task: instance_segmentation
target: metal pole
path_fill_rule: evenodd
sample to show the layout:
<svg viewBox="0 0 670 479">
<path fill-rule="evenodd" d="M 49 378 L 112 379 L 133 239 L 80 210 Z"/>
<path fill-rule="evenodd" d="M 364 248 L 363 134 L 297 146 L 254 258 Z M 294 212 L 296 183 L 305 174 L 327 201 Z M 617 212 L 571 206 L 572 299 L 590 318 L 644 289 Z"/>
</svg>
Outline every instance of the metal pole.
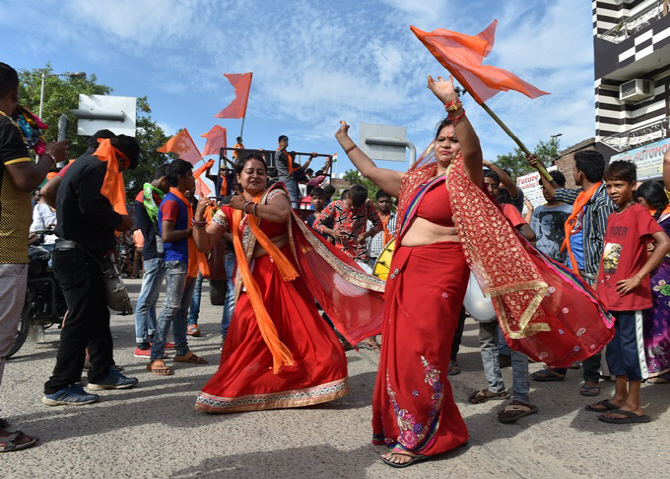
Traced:
<svg viewBox="0 0 670 479">
<path fill-rule="evenodd" d="M 41 91 L 40 95 L 39 114 L 39 118 L 42 119 L 43 107 L 44 92 L 45 86 L 45 74 L 43 70 L 41 73 Z"/>
<path fill-rule="evenodd" d="M 240 137 L 243 138 L 243 132 L 245 121 L 246 116 L 243 116 L 242 122 L 241 124 Z"/>
</svg>

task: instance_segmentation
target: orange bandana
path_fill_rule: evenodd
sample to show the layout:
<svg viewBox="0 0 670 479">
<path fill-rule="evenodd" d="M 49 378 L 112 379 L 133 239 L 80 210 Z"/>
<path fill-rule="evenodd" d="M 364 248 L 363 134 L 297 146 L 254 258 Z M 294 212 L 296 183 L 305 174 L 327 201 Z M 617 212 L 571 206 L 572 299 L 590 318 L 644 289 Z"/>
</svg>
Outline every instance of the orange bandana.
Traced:
<svg viewBox="0 0 670 479">
<path fill-rule="evenodd" d="M 572 213 L 571 214 L 566 221 L 564 226 L 565 230 L 565 238 L 560 250 L 563 251 L 567 248 L 572 269 L 579 276 L 578 264 L 571 249 L 570 236 L 575 233 L 574 230 L 579 214 L 595 193 L 602 183 L 601 181 L 592 186 L 589 190 L 580 192 L 573 205 Z"/>
<path fill-rule="evenodd" d="M 116 212 L 122 215 L 128 215 L 126 203 L 126 193 L 123 175 L 119 170 L 117 155 L 125 156 L 124 154 L 112 146 L 109 139 L 102 139 L 98 148 L 93 154 L 100 160 L 107 163 L 107 167 L 105 176 L 101 190 L 101 194 L 108 199 Z"/>
<path fill-rule="evenodd" d="M 387 214 L 385 218 L 382 214 L 378 213 L 380 218 L 382 222 L 383 230 L 383 244 L 384 246 L 388 244 L 393 238 L 393 234 L 389 231 L 388 226 L 389 221 L 391 217 L 391 213 Z"/>
</svg>

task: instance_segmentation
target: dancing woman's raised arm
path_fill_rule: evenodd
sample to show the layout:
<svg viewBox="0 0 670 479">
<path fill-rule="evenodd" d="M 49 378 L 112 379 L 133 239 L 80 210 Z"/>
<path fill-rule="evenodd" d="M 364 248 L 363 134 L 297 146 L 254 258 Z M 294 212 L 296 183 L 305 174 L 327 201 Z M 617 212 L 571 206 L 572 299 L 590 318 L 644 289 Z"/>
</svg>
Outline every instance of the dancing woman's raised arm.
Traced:
<svg viewBox="0 0 670 479">
<path fill-rule="evenodd" d="M 483 156 L 479 139 L 477 135 L 465 114 L 453 85 L 453 79 L 451 75 L 447 81 L 438 75 L 437 82 L 428 75 L 428 87 L 435 95 L 446 107 L 450 105 L 459 107 L 454 110 L 448 110 L 448 118 L 454 122 L 454 130 L 461 148 L 464 162 L 464 170 L 469 179 L 478 185 L 481 185 L 483 174 Z"/>
<path fill-rule="evenodd" d="M 355 144 L 348 134 L 349 126 L 344 121 L 340 121 L 340 127 L 334 135 L 356 168 L 360 171 L 362 175 L 370 180 L 387 193 L 395 197 L 399 196 L 400 186 L 404 173 L 392 170 L 377 167 L 375 163 L 362 151 Z"/>
</svg>

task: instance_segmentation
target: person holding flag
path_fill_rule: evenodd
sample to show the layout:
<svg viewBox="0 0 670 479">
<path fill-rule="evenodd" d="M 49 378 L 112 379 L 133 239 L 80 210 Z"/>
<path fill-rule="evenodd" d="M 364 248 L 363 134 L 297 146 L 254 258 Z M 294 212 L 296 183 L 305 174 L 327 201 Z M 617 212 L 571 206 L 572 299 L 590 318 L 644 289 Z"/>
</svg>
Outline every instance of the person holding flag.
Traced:
<svg viewBox="0 0 670 479">
<path fill-rule="evenodd" d="M 358 148 L 348 134 L 349 127 L 343 120 L 335 137 L 356 168 L 383 190 L 399 199 L 396 246 L 385 291 L 386 308 L 382 333 L 383 340 L 373 402 L 373 443 L 394 448 L 382 456 L 382 461 L 393 467 L 406 467 L 428 457 L 443 453 L 468 443 L 467 429 L 454 401 L 448 378 L 450 350 L 471 269 L 487 296 L 492 298 L 503 333 L 512 348 L 557 366 L 563 366 L 593 354 L 612 338 L 612 320 L 595 296 L 565 269 L 548 261 L 513 229 L 483 186 L 483 162 L 480 141 L 456 93 L 452 78 L 434 80 L 429 76 L 427 86 L 445 108 L 448 117 L 438 125 L 434 141 L 407 173 L 380 168 Z M 485 32 L 473 37 L 445 30 L 428 33 L 412 28 L 438 60 L 454 74 L 479 104 L 501 90 L 513 89 L 534 97 L 544 93 L 508 72 L 494 67 L 481 67 L 481 60 L 491 49 L 494 23 Z M 510 415 L 527 415 L 531 407 L 514 400 L 506 409 Z"/>
</svg>

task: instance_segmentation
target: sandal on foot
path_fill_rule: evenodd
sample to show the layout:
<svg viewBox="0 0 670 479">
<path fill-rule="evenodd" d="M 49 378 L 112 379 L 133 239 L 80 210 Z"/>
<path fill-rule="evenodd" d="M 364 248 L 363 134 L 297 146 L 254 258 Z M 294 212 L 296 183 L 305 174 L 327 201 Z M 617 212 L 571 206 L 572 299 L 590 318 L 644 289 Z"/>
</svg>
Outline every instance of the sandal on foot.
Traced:
<svg viewBox="0 0 670 479">
<path fill-rule="evenodd" d="M 586 396 L 590 397 L 599 395 L 600 391 L 600 387 L 598 385 L 592 386 L 582 385 L 580 391 L 581 396 Z"/>
<path fill-rule="evenodd" d="M 469 402 L 473 404 L 479 404 L 485 402 L 489 400 L 502 400 L 509 399 L 509 394 L 505 391 L 498 393 L 494 393 L 487 389 L 482 389 L 471 393 L 468 398 Z"/>
<path fill-rule="evenodd" d="M 670 379 L 661 376 L 657 376 L 657 377 L 648 378 L 646 382 L 650 384 L 666 384 L 670 383 Z"/>
<path fill-rule="evenodd" d="M 8 436 L 0 436 L 0 453 L 5 452 L 9 452 L 23 450 L 35 445 L 38 440 L 37 438 L 29 436 L 20 431 L 16 431 Z M 2 432 L 8 432 L 7 430 Z"/>
<path fill-rule="evenodd" d="M 449 365 L 448 374 L 449 376 L 453 376 L 457 375 L 461 373 L 461 369 L 460 368 L 457 361 L 450 361 Z"/>
<path fill-rule="evenodd" d="M 544 382 L 555 381 L 565 381 L 565 375 L 560 374 L 549 368 L 532 373 L 530 377 L 532 380 Z"/>
<path fill-rule="evenodd" d="M 621 406 L 617 406 L 608 400 L 601 400 L 599 402 L 585 406 L 585 410 L 593 412 L 604 412 L 616 410 Z M 604 406 L 600 408 L 596 407 L 597 405 Z"/>
<path fill-rule="evenodd" d="M 538 412 L 537 406 L 533 405 L 510 404 L 505 407 L 503 411 L 498 414 L 498 421 L 505 423 L 513 423 L 521 418 Z M 517 412 L 519 413 L 512 416 L 502 416 L 502 414 L 510 412 Z"/>
<path fill-rule="evenodd" d="M 151 362 L 147 367 L 152 373 L 161 376 L 167 376 L 174 375 L 174 372 L 169 368 L 168 368 L 162 360 L 156 360 Z"/>
<path fill-rule="evenodd" d="M 638 415 L 631 411 L 628 411 L 617 409 L 608 412 L 626 416 L 623 418 L 616 418 L 608 417 L 604 415 L 599 415 L 598 419 L 604 422 L 614 424 L 625 424 L 646 423 L 651 421 L 651 418 L 647 415 Z"/>
<path fill-rule="evenodd" d="M 406 462 L 402 463 L 396 463 L 382 456 L 381 459 L 384 463 L 392 467 L 397 468 L 404 468 L 428 458 L 428 456 L 422 455 L 416 455 L 403 451 L 394 450 L 390 453 L 400 455 L 409 456 L 410 460 Z"/>
<path fill-rule="evenodd" d="M 175 356 L 173 359 L 174 362 L 186 363 L 191 364 L 208 364 L 207 360 L 194 354 L 193 352 L 189 351 L 187 354 L 179 356 Z"/>
<path fill-rule="evenodd" d="M 194 336 L 192 337 L 197 337 L 201 336 L 201 332 L 196 324 L 192 324 L 187 326 L 187 335 Z"/>
</svg>

